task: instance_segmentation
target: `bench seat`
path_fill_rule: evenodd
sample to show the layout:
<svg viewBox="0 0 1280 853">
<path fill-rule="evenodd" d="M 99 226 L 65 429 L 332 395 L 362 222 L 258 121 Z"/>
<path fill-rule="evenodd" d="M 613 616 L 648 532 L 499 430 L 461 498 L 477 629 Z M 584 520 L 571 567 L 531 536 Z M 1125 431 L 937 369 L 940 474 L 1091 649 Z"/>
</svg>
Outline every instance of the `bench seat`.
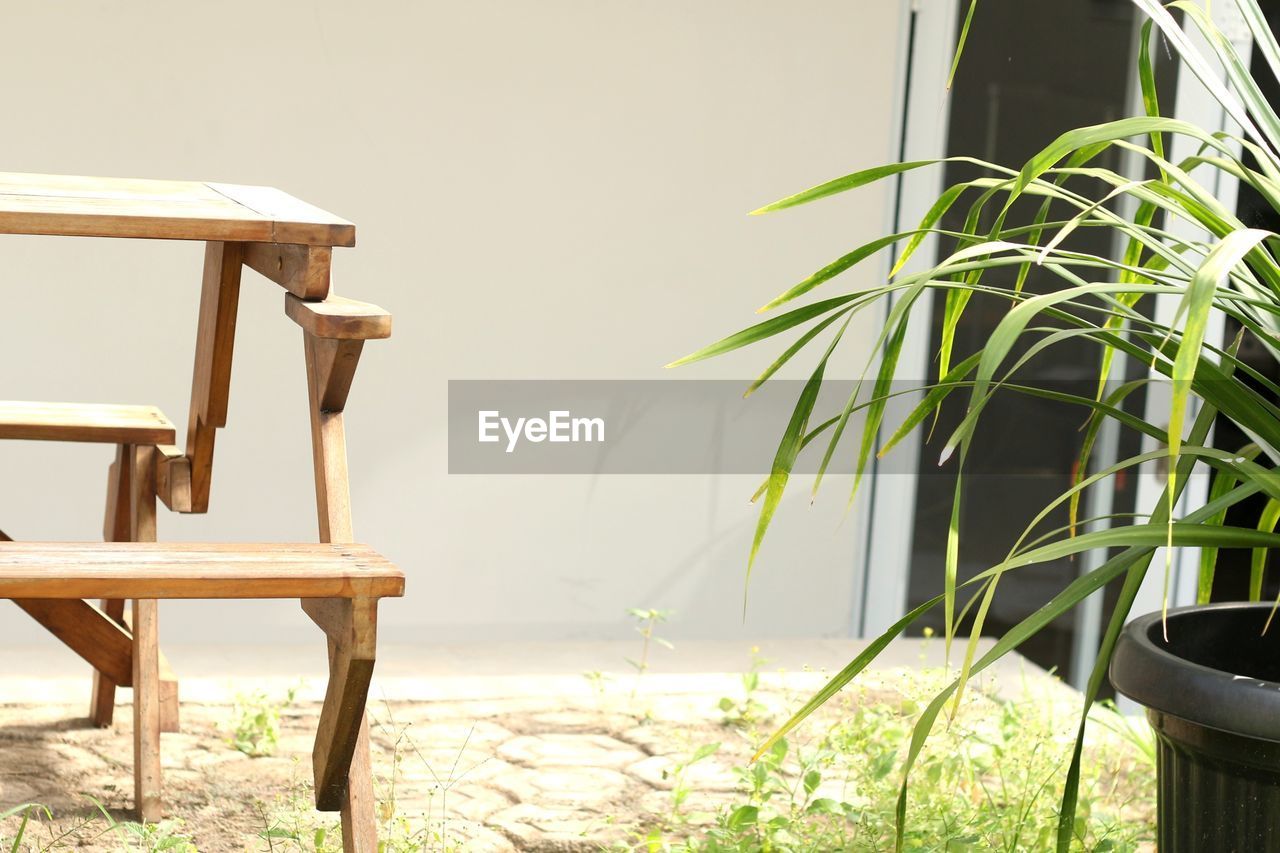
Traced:
<svg viewBox="0 0 1280 853">
<path fill-rule="evenodd" d="M 404 578 L 399 569 L 365 545 L 348 544 L 258 544 L 118 542 L 98 543 L 32 542 L 0 542 L 0 598 L 93 599 L 383 598 L 403 596 Z"/>
<path fill-rule="evenodd" d="M 155 406 L 5 401 L 0 401 L 0 439 L 61 441 L 143 445 L 174 444 L 176 432 L 174 426 Z"/>
</svg>

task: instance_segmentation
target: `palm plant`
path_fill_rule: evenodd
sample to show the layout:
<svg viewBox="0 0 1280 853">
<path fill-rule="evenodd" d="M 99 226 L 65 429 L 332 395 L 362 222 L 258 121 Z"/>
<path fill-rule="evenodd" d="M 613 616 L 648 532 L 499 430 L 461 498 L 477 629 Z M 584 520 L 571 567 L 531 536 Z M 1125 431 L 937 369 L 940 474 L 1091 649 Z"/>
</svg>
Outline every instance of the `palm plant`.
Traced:
<svg viewBox="0 0 1280 853">
<path fill-rule="evenodd" d="M 972 628 L 957 675 L 926 709 L 911 739 L 898 805 L 900 844 L 910 771 L 935 721 L 971 678 L 1104 586 L 1116 581 L 1120 594 L 1086 687 L 1079 731 L 1062 798 L 1058 830 L 1059 850 L 1071 845 L 1084 728 L 1121 629 L 1159 547 L 1201 546 L 1200 599 L 1207 600 L 1219 547 L 1263 549 L 1280 544 L 1274 528 L 1280 507 L 1280 387 L 1238 357 L 1243 335 L 1280 354 L 1280 235 L 1247 226 L 1209 190 L 1218 174 L 1249 186 L 1280 212 L 1280 120 L 1242 58 L 1201 7 L 1183 0 L 1163 6 L 1154 0 L 1131 0 L 1146 17 L 1138 62 L 1145 114 L 1066 132 L 1017 169 L 968 157 L 892 164 L 849 174 L 765 206 L 757 214 L 802 205 L 913 170 L 953 161 L 979 166 L 985 175 L 947 187 L 914 230 L 883 236 L 842 256 L 781 294 L 760 310 L 788 309 L 673 363 L 683 365 L 804 328 L 751 387 L 752 391 L 812 343 L 826 340 L 783 436 L 759 498 L 762 505 L 748 563 L 748 573 L 804 447 L 825 445 L 815 493 L 855 411 L 866 417 L 855 453 L 854 494 L 884 428 L 882 454 L 931 421 L 948 396 L 968 396 L 964 418 L 946 441 L 943 457 L 958 470 L 942 593 L 907 613 L 819 691 L 761 748 L 764 752 L 858 674 L 895 638 L 935 606 L 944 609 L 948 650 L 958 623 L 971 612 Z M 958 581 L 960 478 L 987 405 L 998 394 L 1031 394 L 1078 406 L 1088 415 L 1081 461 L 1071 487 L 1038 513 L 1003 561 L 967 580 Z M 978 656 L 976 643 L 1003 575 L 1092 549 L 1117 549 L 1102 565 L 1078 577 Z M 937 375 L 902 424 L 885 424 L 886 404 L 894 395 L 899 357 L 914 308 L 937 291 L 946 292 Z M 1077 534 L 1079 498 L 1127 469 L 1158 460 L 1167 463 L 1167 481 L 1158 504 L 1124 524 Z M 873 356 L 842 410 L 819 422 L 813 412 L 827 366 L 853 316 L 884 299 L 893 300 Z M 1164 40 L 1240 129 L 1236 134 L 1213 132 L 1160 114 L 1150 46 L 1154 34 Z M 1020 371 L 1037 355 L 1066 341 L 1086 341 L 1097 349 L 1097 394 L 1075 394 L 1019 384 Z M 1125 409 L 1125 399 L 1152 380 L 1108 383 L 1117 354 L 1138 360 L 1172 386 L 1167 424 L 1150 422 Z M 979 350 L 956 362 L 952 350 L 957 326 L 972 296 L 1008 301 L 1007 312 Z M 790 307 L 792 303 L 891 245 L 898 261 L 884 284 Z M 1162 448 L 1126 458 L 1088 475 L 1088 458 L 1099 429 L 1106 420 L 1160 441 Z M 1280 48 L 1255 0 L 1235 0 L 1270 71 L 1280 77 Z M 1106 229 L 1118 236 L 1116 258 L 1072 250 L 1067 237 L 1081 227 Z M 1179 518 L 1174 509 L 1192 473 L 1201 468 L 1216 477 L 1206 503 Z M 946 257 L 924 272 L 904 273 L 904 266 L 929 235 L 939 235 L 955 246 Z M 1249 447 L 1229 453 L 1207 445 L 1215 417 L 1227 418 L 1253 440 Z M 1227 509 L 1260 493 L 1270 502 L 1257 529 L 1225 525 Z M 1097 164 L 1109 148 L 1137 154 L 1141 174 L 1124 174 Z M 1215 313 L 1231 319 L 1241 330 L 1234 342 L 1220 347 L 1205 336 Z M 1036 532 L 1049 513 L 1067 507 L 1072 525 L 1047 535 Z M 1176 300 L 1177 312 L 1168 324 L 1155 320 L 1149 306 L 1158 296 Z M 1050 292 L 1034 293 L 1022 287 L 1036 266 L 1054 278 Z M 1172 137 L 1190 139 L 1196 152 L 1176 163 L 1165 156 Z M 942 216 L 966 200 L 965 226 L 957 232 L 940 227 Z M 1012 286 L 994 285 L 984 273 L 998 269 L 1014 275 Z M 1191 41 L 1170 10 L 1204 35 L 1201 47 Z M 1263 561 L 1255 559 L 1251 591 L 1260 596 Z"/>
</svg>

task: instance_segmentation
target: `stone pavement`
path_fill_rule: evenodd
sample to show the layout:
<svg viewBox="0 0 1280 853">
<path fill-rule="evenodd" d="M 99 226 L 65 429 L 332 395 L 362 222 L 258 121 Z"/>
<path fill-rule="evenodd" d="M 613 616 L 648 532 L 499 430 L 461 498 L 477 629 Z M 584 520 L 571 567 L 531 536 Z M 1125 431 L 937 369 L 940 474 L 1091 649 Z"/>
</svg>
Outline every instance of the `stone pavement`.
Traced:
<svg viewBox="0 0 1280 853">
<path fill-rule="evenodd" d="M 635 841 L 638 830 L 672 812 L 676 766 L 704 743 L 723 743 L 718 753 L 686 771 L 692 793 L 682 810 L 708 813 L 729 802 L 739 782 L 732 768 L 746 763 L 759 737 L 825 681 L 827 674 L 798 666 L 800 656 L 834 666 L 856 652 L 848 640 L 834 646 L 778 644 L 793 670 L 782 672 L 770 662 L 752 699 L 760 703 L 751 725 L 728 725 L 720 699 L 745 700 L 740 671 L 750 666 L 750 650 L 740 648 L 736 668 L 729 650 L 683 649 L 683 667 L 657 657 L 647 675 L 572 668 L 597 662 L 591 655 L 563 655 L 556 672 L 498 674 L 473 661 L 470 676 L 455 673 L 415 674 L 415 657 L 392 655 L 375 687 L 370 707 L 384 837 L 416 842 L 426 849 L 573 851 Z M 186 662 L 197 674 L 183 680 L 182 733 L 163 736 L 164 768 L 173 831 L 193 838 L 200 851 L 290 849 L 290 835 L 311 843 L 332 817 L 314 813 L 309 806 L 310 753 L 323 684 L 307 663 L 287 675 L 256 670 L 248 659 L 237 663 L 251 674 L 234 680 L 194 654 Z M 0 732 L 0 808 L 30 801 L 48 806 L 54 818 L 28 830 L 45 842 L 61 833 L 79 849 L 121 849 L 121 840 L 100 817 L 97 802 L 122 821 L 132 796 L 130 708 L 121 705 L 114 729 L 90 729 L 84 719 L 87 675 L 72 668 L 64 677 L 30 662 L 0 658 L 0 703 Z M 251 758 L 231 746 L 239 713 L 232 703 L 257 691 L 266 697 L 259 710 L 280 712 L 279 744 L 273 755 Z M 1039 670 L 1012 658 L 1000 677 L 1025 689 L 1028 677 L 1058 691 Z M 892 691 L 903 670 L 880 668 L 861 681 L 863 696 Z M 914 640 L 892 650 L 887 660 L 918 663 L 935 653 Z M 301 685 L 295 700 L 282 704 L 289 685 Z M 14 818 L 0 825 L 0 839 L 14 832 Z M 171 651 L 177 671 L 184 673 L 182 656 Z"/>
</svg>

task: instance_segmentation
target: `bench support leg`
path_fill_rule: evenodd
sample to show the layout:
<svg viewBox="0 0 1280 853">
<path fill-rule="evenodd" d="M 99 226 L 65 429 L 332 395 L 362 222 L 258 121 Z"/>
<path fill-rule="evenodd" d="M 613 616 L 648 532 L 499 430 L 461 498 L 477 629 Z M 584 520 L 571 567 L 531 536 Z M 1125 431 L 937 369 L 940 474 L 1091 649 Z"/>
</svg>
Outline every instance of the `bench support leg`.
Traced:
<svg viewBox="0 0 1280 853">
<path fill-rule="evenodd" d="M 133 447 L 129 445 L 118 445 L 116 458 L 109 468 L 107 493 L 103 535 L 105 541 L 129 541 L 132 535 L 131 524 L 131 491 Z M 94 669 L 90 716 L 93 724 L 99 727 L 108 727 L 113 723 L 115 698 L 117 684 L 101 671 Z M 121 626 L 125 625 L 124 613 L 125 603 L 121 600 L 102 600 L 99 607 L 107 617 Z"/>
<path fill-rule="evenodd" d="M 377 827 L 372 781 L 367 718 L 364 712 L 373 665 L 376 640 L 376 602 L 308 600 L 302 606 L 329 634 L 330 678 L 313 756 L 318 809 L 341 810 L 344 853 L 377 853 Z M 304 332 L 303 337 L 308 386 L 316 496 L 320 542 L 353 543 L 344 426 L 342 413 L 363 342 L 320 340 Z"/>
<path fill-rule="evenodd" d="M 157 602 L 153 600 L 134 600 L 132 604 L 134 637 L 133 678 L 135 801 L 139 819 L 145 822 L 157 822 L 163 815 L 161 766 L 160 755 L 160 700 L 159 687 Z"/>
<path fill-rule="evenodd" d="M 362 733 L 366 731 L 364 717 L 376 646 L 376 600 L 343 601 L 343 629 L 329 638 L 330 676 L 320 717 L 313 756 L 317 809 L 329 811 L 342 810 L 349 787 L 348 773 Z"/>
<path fill-rule="evenodd" d="M 134 748 L 135 804 L 140 821 L 157 822 L 163 815 L 160 744 L 161 720 L 160 667 L 158 644 L 158 609 L 156 600 L 134 600 L 132 604 Z M 156 507 L 154 447 L 134 447 L 130 463 L 132 467 L 130 489 L 132 510 L 131 525 L 132 541 L 153 543 L 156 539 Z"/>
<path fill-rule="evenodd" d="M 117 449 L 116 458 L 109 469 L 103 537 L 108 542 L 155 541 L 154 512 L 150 524 L 150 540 L 138 539 L 133 520 L 133 493 L 134 455 L 139 448 L 121 444 Z M 115 680 L 99 669 L 95 668 L 89 714 L 91 722 L 98 727 L 109 727 L 113 724 L 116 688 L 133 684 L 128 679 Z M 179 732 L 179 711 L 178 682 L 163 655 L 159 653 L 160 664 L 161 732 Z M 128 633 L 130 629 L 125 613 L 125 601 L 116 599 L 100 601 L 100 611 Z M 145 536 L 148 527 L 145 520 L 141 531 Z M 75 649 L 76 645 L 59 636 Z"/>
</svg>

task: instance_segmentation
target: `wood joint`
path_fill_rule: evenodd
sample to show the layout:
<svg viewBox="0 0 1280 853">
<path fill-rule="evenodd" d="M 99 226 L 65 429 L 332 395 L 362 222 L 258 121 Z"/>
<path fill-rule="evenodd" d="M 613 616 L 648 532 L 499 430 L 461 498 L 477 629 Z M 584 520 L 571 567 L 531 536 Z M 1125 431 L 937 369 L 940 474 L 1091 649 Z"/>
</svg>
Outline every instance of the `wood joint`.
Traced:
<svg viewBox="0 0 1280 853">
<path fill-rule="evenodd" d="M 172 445 L 161 445 L 156 447 L 156 487 L 158 496 L 171 511 L 183 513 L 192 513 L 192 493 L 191 462 L 182 449 Z"/>
<path fill-rule="evenodd" d="M 297 297 L 310 300 L 322 300 L 329 294 L 332 253 L 331 247 L 278 243 L 244 243 L 243 263 L 268 279 L 280 285 Z"/>
</svg>

